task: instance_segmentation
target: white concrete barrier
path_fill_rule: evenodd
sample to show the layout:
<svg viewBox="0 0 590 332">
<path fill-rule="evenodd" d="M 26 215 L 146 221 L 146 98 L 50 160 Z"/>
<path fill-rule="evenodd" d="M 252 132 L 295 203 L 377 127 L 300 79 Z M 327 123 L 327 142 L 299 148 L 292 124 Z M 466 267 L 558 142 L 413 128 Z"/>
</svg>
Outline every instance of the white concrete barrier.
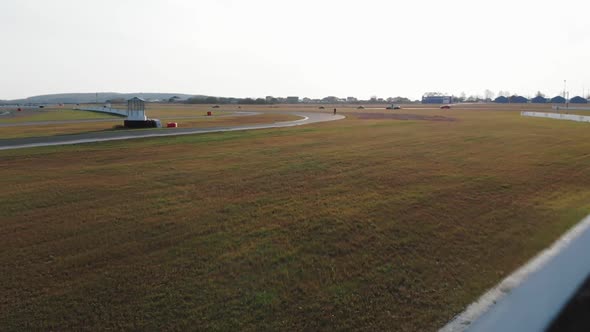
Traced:
<svg viewBox="0 0 590 332">
<path fill-rule="evenodd" d="M 546 331 L 552 322 L 570 300 L 587 278 L 590 272 L 590 263 L 579 254 L 590 250 L 590 215 L 564 234 L 548 248 L 542 251 L 527 263 L 507 277 L 499 284 L 487 292 L 446 325 L 438 332 L 487 331 L 505 331 L 509 332 L 532 331 Z"/>
<path fill-rule="evenodd" d="M 91 111 L 96 112 L 100 112 L 105 113 L 114 114 L 127 117 L 128 115 L 127 110 L 123 110 L 107 107 L 76 107 L 75 110 Z"/>
<path fill-rule="evenodd" d="M 566 120 L 580 122 L 590 122 L 590 116 L 586 116 L 570 114 L 549 113 L 543 112 L 521 112 L 521 116 L 548 118 L 562 120 Z"/>
<path fill-rule="evenodd" d="M 577 106 L 552 106 L 552 109 L 555 110 L 581 110 L 590 111 L 590 107 L 586 106 L 587 107 Z"/>
</svg>

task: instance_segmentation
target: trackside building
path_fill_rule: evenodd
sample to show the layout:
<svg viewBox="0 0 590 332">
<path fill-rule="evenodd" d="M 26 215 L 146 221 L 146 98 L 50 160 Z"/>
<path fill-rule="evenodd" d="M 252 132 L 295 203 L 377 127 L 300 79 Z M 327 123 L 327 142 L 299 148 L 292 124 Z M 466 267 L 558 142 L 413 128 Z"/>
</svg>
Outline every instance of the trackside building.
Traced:
<svg viewBox="0 0 590 332">
<path fill-rule="evenodd" d="M 453 103 L 453 97 L 451 96 L 423 96 L 422 99 L 422 104 L 449 104 Z"/>
</svg>

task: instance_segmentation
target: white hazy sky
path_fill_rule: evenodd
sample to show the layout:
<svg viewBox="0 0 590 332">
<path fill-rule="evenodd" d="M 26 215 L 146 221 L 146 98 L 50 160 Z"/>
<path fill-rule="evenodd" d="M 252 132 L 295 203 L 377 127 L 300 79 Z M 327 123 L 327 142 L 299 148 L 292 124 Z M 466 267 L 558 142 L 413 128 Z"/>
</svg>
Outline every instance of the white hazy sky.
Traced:
<svg viewBox="0 0 590 332">
<path fill-rule="evenodd" d="M 193 0 L 0 0 L 0 99 L 10 99 L 50 93 L 111 91 L 122 92 L 172 92 L 221 96 L 252 97 L 297 95 L 301 97 L 354 96 L 359 98 L 401 96 L 416 98 L 429 91 L 483 95 L 485 89 L 530 95 L 539 90 L 549 95 L 561 94 L 565 79 L 572 97 L 590 89 L 590 2 L 586 0 L 547 1 L 543 0 L 414 0 L 410 1 L 376 0 L 351 1 L 343 0 Z"/>
</svg>

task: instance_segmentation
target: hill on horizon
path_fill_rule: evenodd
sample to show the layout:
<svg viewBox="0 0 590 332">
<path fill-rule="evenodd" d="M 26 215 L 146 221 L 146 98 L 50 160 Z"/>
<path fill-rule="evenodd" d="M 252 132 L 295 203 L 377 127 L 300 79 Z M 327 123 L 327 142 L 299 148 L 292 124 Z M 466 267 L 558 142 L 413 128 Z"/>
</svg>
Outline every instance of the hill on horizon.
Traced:
<svg viewBox="0 0 590 332">
<path fill-rule="evenodd" d="M 10 100 L 6 100 L 1 102 L 15 104 L 25 104 L 29 103 L 34 104 L 41 104 L 46 103 L 50 104 L 67 103 L 92 103 L 96 102 L 100 103 L 104 103 L 109 100 L 118 99 L 129 99 L 134 97 L 138 97 L 150 101 L 167 100 L 175 96 L 179 97 L 181 99 L 187 99 L 193 97 L 200 97 L 205 98 L 208 96 L 200 95 L 194 95 L 175 93 L 127 93 L 105 92 L 101 92 L 97 93 L 73 93 L 51 94 L 34 96 L 22 99 Z"/>
</svg>

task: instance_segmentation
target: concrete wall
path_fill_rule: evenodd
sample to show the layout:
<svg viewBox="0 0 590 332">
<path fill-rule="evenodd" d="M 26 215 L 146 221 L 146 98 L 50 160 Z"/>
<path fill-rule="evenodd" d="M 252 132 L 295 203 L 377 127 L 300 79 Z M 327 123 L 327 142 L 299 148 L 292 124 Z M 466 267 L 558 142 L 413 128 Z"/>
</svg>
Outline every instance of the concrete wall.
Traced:
<svg viewBox="0 0 590 332">
<path fill-rule="evenodd" d="M 590 111 L 590 107 L 586 106 L 587 107 L 577 106 L 568 106 L 570 107 L 562 106 L 552 106 L 553 110 L 586 110 Z"/>
<path fill-rule="evenodd" d="M 105 113 L 114 114 L 126 117 L 128 116 L 127 111 L 128 110 L 121 110 L 113 108 L 105 107 L 77 107 L 73 109 L 79 110 Z"/>
<path fill-rule="evenodd" d="M 569 114 L 550 113 L 538 112 L 521 112 L 521 116 L 537 117 L 544 118 L 548 118 L 562 120 L 567 120 L 581 122 L 590 122 L 590 116 L 575 115 Z"/>
</svg>

